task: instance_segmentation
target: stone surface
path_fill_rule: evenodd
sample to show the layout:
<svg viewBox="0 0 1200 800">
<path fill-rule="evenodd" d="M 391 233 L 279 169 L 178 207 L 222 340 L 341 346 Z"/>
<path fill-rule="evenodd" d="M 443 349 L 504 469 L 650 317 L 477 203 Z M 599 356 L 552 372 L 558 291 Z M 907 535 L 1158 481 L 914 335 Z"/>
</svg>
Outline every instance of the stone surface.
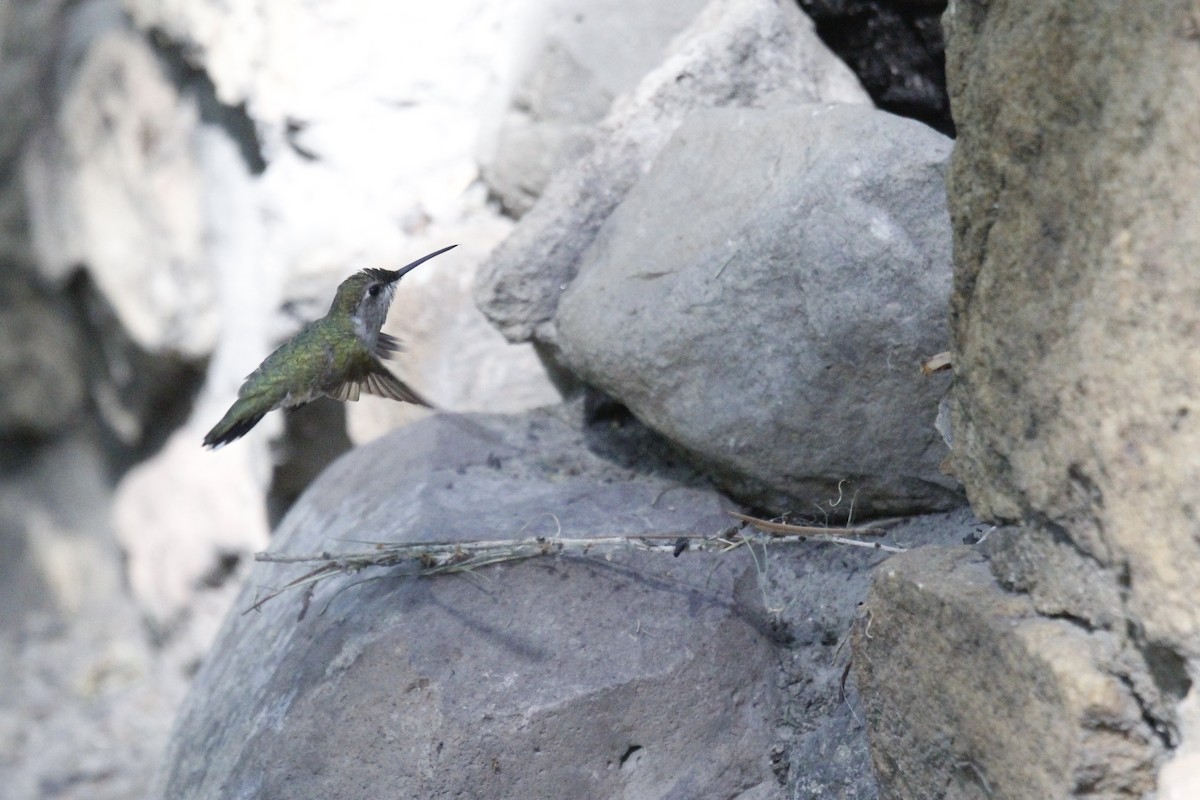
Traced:
<svg viewBox="0 0 1200 800">
<path fill-rule="evenodd" d="M 1006 589 L 1027 594 L 1038 612 L 1044 616 L 1076 619 L 1089 627 L 1112 630 L 1121 626 L 1123 611 L 1120 590 L 1120 572 L 1088 558 L 1068 542 L 1036 524 L 996 529 L 989 537 L 986 548 L 994 575 Z"/>
<path fill-rule="evenodd" d="M 417 6 L 386 2 L 359 3 L 318 0 L 271 0 L 235 8 L 219 0 L 125 0 L 123 5 L 141 30 L 156 30 L 211 81 L 216 103 L 245 110 L 266 166 L 261 176 L 275 223 L 268 229 L 285 233 L 276 243 L 285 261 L 305 265 L 371 255 L 379 248 L 395 248 L 424 224 L 452 222 L 462 211 L 465 193 L 478 176 L 476 160 L 482 113 L 511 70 L 505 44 L 521 16 L 510 3 L 458 0 Z"/>
<path fill-rule="evenodd" d="M 425 580 L 399 578 L 318 587 L 308 616 L 298 622 L 299 594 L 280 596 L 252 615 L 240 613 L 262 589 L 286 579 L 278 564 L 257 569 L 195 683 L 167 753 L 159 791 L 172 798 L 287 794 L 291 797 L 472 795 L 539 797 L 781 796 L 767 754 L 774 735 L 774 648 L 761 629 L 762 611 L 734 588 L 753 566 L 748 558 L 616 558 L 535 562 Z M 571 536 L 677 530 L 719 530 L 727 524 L 720 496 L 661 475 L 644 474 L 588 452 L 581 433 L 554 415 L 535 413 L 518 418 L 436 417 L 359 448 L 330 467 L 285 518 L 271 546 L 277 552 L 309 552 L 369 541 L 458 540 L 526 535 Z"/>
<path fill-rule="evenodd" d="M 0 262 L 0 341 L 5 343 L 0 350 L 0 437 L 50 435 L 74 421 L 84 403 L 85 389 L 78 353 L 80 344 L 77 330 L 62 304 L 37 287 L 29 275 L 16 264 Z"/>
<path fill-rule="evenodd" d="M 633 89 L 642 76 L 663 59 L 671 39 L 690 23 L 707 0 L 682 0 L 648 3 L 626 0 L 607 0 L 601 3 L 578 0 L 557 0 L 527 5 L 524 22 L 513 37 L 518 65 L 510 98 L 496 125 L 495 139 L 484 147 L 480 173 L 507 212 L 519 217 L 530 209 L 553 172 L 581 157 L 590 149 L 594 125 L 604 117 L 615 98 Z"/>
<path fill-rule="evenodd" d="M 190 651 L 191 663 L 182 663 L 183 649 L 147 638 L 138 607 L 123 593 L 122 555 L 115 544 L 106 515 L 111 492 L 100 447 L 77 432 L 28 449 L 7 444 L 0 449 L 0 627 L 0 783 L 7 800 L 132 800 L 145 797 L 154 767 L 187 684 L 187 671 L 204 645 Z"/>
<path fill-rule="evenodd" d="M 812 17 L 821 40 L 854 71 L 879 109 L 920 120 L 949 136 L 955 135 L 945 80 L 945 59 L 941 17 L 947 6 L 946 0 L 800 0 L 800 6 Z"/>
<path fill-rule="evenodd" d="M 848 640 L 866 600 L 873 570 L 883 568 L 891 554 L 871 549 L 813 542 L 793 548 L 770 547 L 759 557 L 763 576 L 760 583 L 764 606 L 773 613 L 782 652 L 780 664 L 780 737 L 777 773 L 785 775 L 791 800 L 827 800 L 831 798 L 870 800 L 878 796 L 862 718 L 863 702 L 852 678 L 847 680 L 846 667 L 852 660 Z M 979 527 L 969 509 L 961 508 L 952 512 L 909 518 L 891 528 L 882 543 L 913 548 L 931 544 L 956 544 L 977 534 Z"/>
<path fill-rule="evenodd" d="M 203 370 L 199 363 L 181 359 L 172 353 L 147 351 L 132 337 L 115 309 L 87 274 L 76 273 L 64 291 L 74 325 L 79 329 L 76 359 L 90 399 L 88 410 L 103 426 L 112 447 L 114 459 L 124 464 L 133 462 L 158 448 L 187 417 L 191 403 L 204 378 Z"/>
<path fill-rule="evenodd" d="M 203 431 L 190 425 L 178 430 L 159 453 L 124 474 L 113 499 L 112 511 L 114 531 L 126 557 L 126 575 L 133 598 L 155 630 L 170 630 L 178 625 L 205 589 L 223 582 L 236 565 L 267 545 L 268 531 L 264 502 L 264 465 L 254 460 L 262 455 L 257 449 L 227 447 L 213 453 L 199 447 Z"/>
<path fill-rule="evenodd" d="M 920 360 L 946 347 L 945 306 L 950 288 L 950 235 L 942 180 L 951 142 L 925 126 L 860 105 L 705 110 L 689 114 L 646 175 L 607 220 L 559 303 L 555 322 L 562 363 L 630 408 L 641 420 L 690 452 L 742 500 L 761 506 L 831 514 L 899 514 L 945 509 L 962 501 L 953 482 L 937 469 L 947 451 L 932 423 L 949 377 L 921 375 Z"/>
<path fill-rule="evenodd" d="M 647 170 L 684 116 L 696 108 L 816 102 L 867 103 L 867 97 L 850 72 L 816 39 L 811 23 L 793 3 L 777 3 L 770 0 L 714 0 L 676 41 L 672 54 L 640 82 L 634 92 L 620 99 L 598 130 L 593 151 L 570 168 L 560 171 L 546 187 L 539 202 L 485 264 L 475 296 L 482 309 L 510 341 L 554 342 L 553 318 L 559 297 L 576 275 L 582 258 L 608 216 Z"/>
<path fill-rule="evenodd" d="M 5 111 L 0 122 L 0 182 L 0 263 L 13 262 L 32 267 L 33 258 L 25 189 L 21 181 L 10 178 L 18 172 L 28 138 L 45 112 L 46 102 L 44 87 L 50 82 L 62 37 L 59 33 L 63 26 L 64 12 L 73 5 L 73 0 L 46 0 L 38 3 L 20 5 L 10 2 L 3 3 L 3 23 L 0 27 L 0 105 Z"/>
<path fill-rule="evenodd" d="M 1100 798 L 1141 798 L 1154 789 L 1156 769 L 1164 754 L 1163 742 L 1147 722 L 1129 682 L 1118 636 L 1058 619 L 1039 616 L 1028 596 L 1005 592 L 996 582 L 982 554 L 969 547 L 922 548 L 890 559 L 876 571 L 862 622 L 855 630 L 853 659 L 872 746 L 872 756 L 883 799 L 1077 797 Z"/>
<path fill-rule="evenodd" d="M 181 96 L 146 41 L 123 25 L 115 9 L 108 23 L 96 22 L 98 3 L 76 10 L 75 19 L 94 27 L 73 71 L 64 63 L 54 119 L 28 143 L 24 172 L 31 205 L 30 216 L 38 261 L 43 274 L 60 281 L 83 264 L 132 337 L 144 350 L 196 357 L 209 353 L 216 339 L 218 318 L 214 301 L 215 281 L 203 258 L 204 221 L 201 186 L 202 176 L 193 143 L 199 112 L 193 98 Z"/>
<path fill-rule="evenodd" d="M 1110 7 L 1091 14 L 1066 1 L 1040 5 L 1034 13 L 974 2 L 959 2 L 946 15 L 948 78 L 960 134 L 947 182 L 955 231 L 956 276 L 951 308 L 955 350 L 954 467 L 977 510 L 986 517 L 1038 527 L 1116 581 L 1115 629 L 1127 632 L 1156 668 L 1155 677 L 1178 714 L 1149 709 L 1156 723 L 1180 730 L 1179 758 L 1200 751 L 1195 703 L 1178 704 L 1191 693 L 1200 655 L 1200 538 L 1196 537 L 1200 479 L 1200 352 L 1193 344 L 1200 317 L 1200 277 L 1193 260 L 1200 244 L 1200 162 L 1180 156 L 1194 146 L 1200 114 L 1192 100 L 1200 88 L 1200 55 L 1194 6 L 1185 2 Z M 1046 595 L 1068 597 L 1075 571 L 1031 573 Z M 1033 62 L 1057 80 L 1038 80 L 1027 68 Z M 1086 609 L 1086 618 L 1114 616 L 1114 609 Z"/>
<path fill-rule="evenodd" d="M 1001 13 L 975 3 L 959 3 L 948 17 L 952 92 L 963 128 L 950 171 L 951 210 L 955 226 L 957 273 L 952 307 L 955 353 L 956 470 L 981 514 L 998 519 L 1049 518 L 1089 557 L 1127 569 L 1129 612 L 1145 627 L 1147 637 L 1200 659 L 1200 611 L 1192 601 L 1200 587 L 1200 541 L 1196 537 L 1196 487 L 1200 485 L 1200 416 L 1192 406 L 1200 390 L 1200 355 L 1189 334 L 1200 321 L 1200 277 L 1192 261 L 1200 236 L 1199 165 L 1177 155 L 1190 145 L 1200 114 L 1187 99 L 1200 84 L 1200 52 L 1186 35 L 1187 5 L 1118 7 L 1064 27 L 1080 10 L 1068 4 L 1048 4 L 1032 15 Z M 1041 62 L 1061 80 L 1035 81 L 1021 66 Z M 1147 62 L 1134 54 L 1153 51 L 1162 56 Z M 983 58 L 976 46 L 984 37 L 990 42 Z"/>
</svg>

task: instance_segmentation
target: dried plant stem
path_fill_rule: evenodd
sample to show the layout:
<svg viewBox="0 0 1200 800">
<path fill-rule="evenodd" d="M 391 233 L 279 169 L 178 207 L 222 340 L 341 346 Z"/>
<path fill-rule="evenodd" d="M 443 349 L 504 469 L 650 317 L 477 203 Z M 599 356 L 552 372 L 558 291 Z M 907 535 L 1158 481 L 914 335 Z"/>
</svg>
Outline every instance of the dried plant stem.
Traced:
<svg viewBox="0 0 1200 800">
<path fill-rule="evenodd" d="M 839 529 L 786 525 L 730 512 L 733 517 L 763 531 L 747 533 L 734 527 L 713 536 L 688 532 L 568 538 L 550 537 L 531 537 L 483 541 L 380 543 L 367 550 L 335 554 L 327 552 L 307 554 L 258 553 L 255 557 L 260 562 L 313 564 L 313 569 L 257 600 L 248 610 L 256 610 L 269 600 L 290 589 L 310 585 L 337 574 L 352 574 L 371 567 L 409 567 L 409 574 L 423 576 L 470 571 L 480 567 L 544 556 L 569 554 L 608 556 L 619 552 L 644 551 L 680 554 L 684 552 L 726 552 L 749 544 L 774 545 L 818 541 L 890 552 L 903 552 L 906 548 L 850 538 L 854 536 L 880 536 L 887 532 L 881 528 L 855 528 Z"/>
</svg>

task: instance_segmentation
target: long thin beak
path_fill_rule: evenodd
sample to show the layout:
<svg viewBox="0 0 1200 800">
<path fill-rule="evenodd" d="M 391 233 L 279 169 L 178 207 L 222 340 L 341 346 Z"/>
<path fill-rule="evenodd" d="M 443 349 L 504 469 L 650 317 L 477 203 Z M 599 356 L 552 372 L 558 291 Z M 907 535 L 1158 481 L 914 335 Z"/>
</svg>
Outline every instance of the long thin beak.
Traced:
<svg viewBox="0 0 1200 800">
<path fill-rule="evenodd" d="M 399 279 L 413 269 L 425 262 L 451 249 L 457 247 L 456 243 L 426 255 L 395 271 L 395 277 L 391 279 L 393 282 Z"/>
</svg>

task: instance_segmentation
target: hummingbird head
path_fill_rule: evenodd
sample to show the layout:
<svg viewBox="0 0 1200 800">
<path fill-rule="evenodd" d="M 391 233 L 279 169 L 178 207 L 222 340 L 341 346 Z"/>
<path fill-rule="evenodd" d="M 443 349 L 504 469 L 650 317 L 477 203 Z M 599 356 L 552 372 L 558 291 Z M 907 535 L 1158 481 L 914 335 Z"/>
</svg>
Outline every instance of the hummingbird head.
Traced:
<svg viewBox="0 0 1200 800">
<path fill-rule="evenodd" d="M 361 337 L 373 344 L 385 320 L 400 278 L 417 266 L 432 258 L 458 245 L 452 245 L 429 254 L 397 270 L 389 270 L 373 268 L 362 270 L 343 281 L 339 286 L 329 313 L 333 315 L 350 315 L 354 320 Z"/>
</svg>

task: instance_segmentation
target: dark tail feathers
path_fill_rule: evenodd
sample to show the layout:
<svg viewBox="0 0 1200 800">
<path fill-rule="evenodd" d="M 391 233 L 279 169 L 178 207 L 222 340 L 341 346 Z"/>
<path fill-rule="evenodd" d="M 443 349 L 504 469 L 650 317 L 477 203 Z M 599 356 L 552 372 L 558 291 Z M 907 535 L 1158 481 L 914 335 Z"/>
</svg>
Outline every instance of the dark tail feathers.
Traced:
<svg viewBox="0 0 1200 800">
<path fill-rule="evenodd" d="M 214 450 L 243 436 L 248 432 L 265 416 L 265 412 L 245 414 L 241 412 L 236 403 L 204 438 L 203 445 Z"/>
</svg>

